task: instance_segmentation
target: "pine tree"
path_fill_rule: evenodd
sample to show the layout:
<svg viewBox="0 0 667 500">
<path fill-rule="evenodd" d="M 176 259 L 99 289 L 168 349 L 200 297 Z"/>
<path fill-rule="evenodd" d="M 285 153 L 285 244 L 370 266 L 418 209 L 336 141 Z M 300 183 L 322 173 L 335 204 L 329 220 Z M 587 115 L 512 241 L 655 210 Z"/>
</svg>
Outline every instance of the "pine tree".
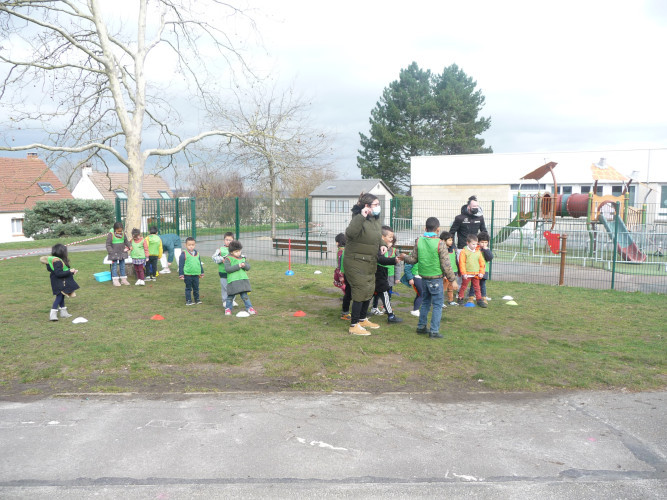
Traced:
<svg viewBox="0 0 667 500">
<path fill-rule="evenodd" d="M 441 75 L 434 75 L 428 70 L 421 70 L 414 61 L 407 69 L 401 70 L 398 79 L 385 88 L 381 98 L 371 112 L 369 137 L 360 133 L 361 148 L 357 160 L 363 178 L 381 178 L 395 191 L 408 191 L 410 180 L 410 156 L 480 153 L 492 152 L 491 147 L 484 147 L 484 140 L 476 137 L 490 127 L 490 118 L 477 118 L 485 100 L 480 90 L 475 91 L 476 83 L 454 64 L 446 68 Z"/>
</svg>

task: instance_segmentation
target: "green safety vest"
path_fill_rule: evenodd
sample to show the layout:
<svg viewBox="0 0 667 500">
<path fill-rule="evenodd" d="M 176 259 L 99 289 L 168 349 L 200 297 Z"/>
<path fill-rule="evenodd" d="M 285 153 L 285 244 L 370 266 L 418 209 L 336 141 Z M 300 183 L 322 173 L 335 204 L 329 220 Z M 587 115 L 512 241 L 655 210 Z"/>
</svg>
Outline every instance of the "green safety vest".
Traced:
<svg viewBox="0 0 667 500">
<path fill-rule="evenodd" d="M 125 238 L 123 234 L 121 238 L 118 238 L 115 234 L 115 233 L 112 228 L 110 231 L 110 232 L 112 235 L 112 244 L 116 244 L 123 243 L 125 242 Z"/>
<path fill-rule="evenodd" d="M 146 239 L 148 240 L 149 248 L 149 255 L 155 255 L 155 256 L 159 255 L 159 250 L 161 242 L 161 241 L 160 237 L 156 234 L 150 234 Z"/>
<path fill-rule="evenodd" d="M 201 275 L 202 273 L 201 263 L 199 253 L 195 256 L 191 255 L 187 250 L 185 252 L 184 275 Z"/>
<path fill-rule="evenodd" d="M 438 276 L 443 274 L 440 263 L 440 259 L 438 251 L 438 246 L 441 240 L 437 236 L 431 237 L 427 237 L 421 236 L 418 240 L 417 244 L 420 276 Z"/>
<path fill-rule="evenodd" d="M 221 247 L 220 248 L 220 253 L 223 259 L 230 254 L 227 246 L 223 246 Z M 224 265 L 224 262 L 220 262 L 222 263 L 218 264 L 218 268 L 219 272 L 225 274 L 226 272 Z"/>
<path fill-rule="evenodd" d="M 461 269 L 462 274 L 479 274 L 480 271 L 479 254 L 476 250 L 471 252 L 467 246 L 461 251 L 465 253 L 466 259 L 466 269 Z"/>
<path fill-rule="evenodd" d="M 389 265 L 377 264 L 380 266 L 384 267 L 388 269 L 388 276 L 394 276 L 395 274 L 395 265 Z M 386 257 L 394 257 L 396 256 L 396 252 L 395 248 L 392 247 L 389 251 L 385 252 L 384 255 Z"/>
<path fill-rule="evenodd" d="M 458 265 L 456 255 L 456 251 L 449 253 L 449 257 L 452 269 L 454 273 L 458 272 Z"/>
<path fill-rule="evenodd" d="M 54 259 L 58 260 L 62 262 L 63 266 L 63 271 L 68 271 L 69 269 L 69 267 L 65 265 L 64 261 L 62 261 L 63 260 L 59 258 L 54 256 L 49 256 L 48 259 L 48 264 L 52 271 L 55 271 L 53 264 Z"/>
<path fill-rule="evenodd" d="M 240 280 L 247 280 L 248 276 L 244 268 L 239 268 L 239 270 L 228 274 L 228 279 L 227 277 L 228 284 Z M 232 266 L 237 265 L 243 262 L 245 262 L 245 258 L 237 259 L 231 255 L 228 255 L 228 258 Z"/>
<path fill-rule="evenodd" d="M 138 242 L 132 240 L 131 244 L 131 248 L 130 257 L 134 259 L 144 259 L 146 258 L 145 254 L 145 250 L 143 245 L 144 239 Z"/>
<path fill-rule="evenodd" d="M 340 259 L 340 270 L 341 274 L 344 274 L 344 263 L 343 265 L 345 252 L 345 247 L 343 247 Z"/>
</svg>

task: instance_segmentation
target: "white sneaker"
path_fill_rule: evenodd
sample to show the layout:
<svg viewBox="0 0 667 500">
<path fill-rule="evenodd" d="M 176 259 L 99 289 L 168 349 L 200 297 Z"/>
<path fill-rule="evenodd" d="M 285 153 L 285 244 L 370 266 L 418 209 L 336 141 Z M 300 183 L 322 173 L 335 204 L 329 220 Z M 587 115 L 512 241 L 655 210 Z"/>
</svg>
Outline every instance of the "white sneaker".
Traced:
<svg viewBox="0 0 667 500">
<path fill-rule="evenodd" d="M 410 311 L 410 314 L 414 316 L 419 317 L 420 313 L 420 311 L 418 310 L 412 310 L 414 311 Z"/>
<path fill-rule="evenodd" d="M 451 306 L 457 306 L 459 305 L 458 302 L 454 301 L 452 301 L 448 304 Z"/>
<path fill-rule="evenodd" d="M 443 303 L 442 307 L 443 309 L 447 307 L 447 305 Z"/>
<path fill-rule="evenodd" d="M 167 274 L 171 273 L 170 269 L 166 268 L 165 268 L 158 272 L 161 274 Z"/>
<path fill-rule="evenodd" d="M 377 308 L 371 308 L 370 313 L 373 315 L 381 315 L 385 312 Z"/>
<path fill-rule="evenodd" d="M 135 286 L 144 286 L 145 284 L 144 280 L 137 280 L 137 283 L 136 281 Z"/>
</svg>

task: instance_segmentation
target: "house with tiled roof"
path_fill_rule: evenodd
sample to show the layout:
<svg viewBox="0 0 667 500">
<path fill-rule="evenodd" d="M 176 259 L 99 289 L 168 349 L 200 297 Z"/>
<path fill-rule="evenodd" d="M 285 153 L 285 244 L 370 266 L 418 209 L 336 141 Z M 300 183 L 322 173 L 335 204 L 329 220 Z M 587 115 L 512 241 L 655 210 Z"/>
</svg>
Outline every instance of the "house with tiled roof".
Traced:
<svg viewBox="0 0 667 500">
<path fill-rule="evenodd" d="M 38 201 L 51 201 L 63 199 L 73 199 L 72 195 L 54 173 L 36 153 L 28 153 L 27 158 L 12 158 L 4 157 L 0 158 L 0 242 L 23 241 L 29 240 L 23 235 L 23 223 L 25 210 L 33 208 Z"/>
<path fill-rule="evenodd" d="M 118 198 L 123 199 L 127 199 L 128 187 L 128 173 L 103 172 L 95 171 L 90 167 L 84 167 L 82 170 L 82 177 L 71 192 L 75 199 L 103 199 L 113 201 Z M 169 199 L 173 198 L 173 194 L 165 180 L 161 177 L 157 175 L 144 175 L 143 180 L 143 197 L 147 199 L 150 198 L 156 198 Z"/>
</svg>

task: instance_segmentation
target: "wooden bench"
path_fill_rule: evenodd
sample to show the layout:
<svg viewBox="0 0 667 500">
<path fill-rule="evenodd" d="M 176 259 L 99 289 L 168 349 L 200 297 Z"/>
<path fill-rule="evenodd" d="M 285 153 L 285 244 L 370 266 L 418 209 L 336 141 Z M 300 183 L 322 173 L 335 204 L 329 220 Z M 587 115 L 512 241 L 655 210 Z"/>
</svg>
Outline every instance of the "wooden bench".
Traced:
<svg viewBox="0 0 667 500">
<path fill-rule="evenodd" d="M 273 238 L 273 246 L 277 254 L 280 249 L 282 256 L 284 252 L 289 249 L 291 239 L 291 249 L 312 252 L 319 252 L 321 258 L 323 254 L 326 258 L 328 256 L 327 243 L 326 241 L 316 240 L 308 240 L 307 245 L 305 239 L 283 238 Z"/>
</svg>

